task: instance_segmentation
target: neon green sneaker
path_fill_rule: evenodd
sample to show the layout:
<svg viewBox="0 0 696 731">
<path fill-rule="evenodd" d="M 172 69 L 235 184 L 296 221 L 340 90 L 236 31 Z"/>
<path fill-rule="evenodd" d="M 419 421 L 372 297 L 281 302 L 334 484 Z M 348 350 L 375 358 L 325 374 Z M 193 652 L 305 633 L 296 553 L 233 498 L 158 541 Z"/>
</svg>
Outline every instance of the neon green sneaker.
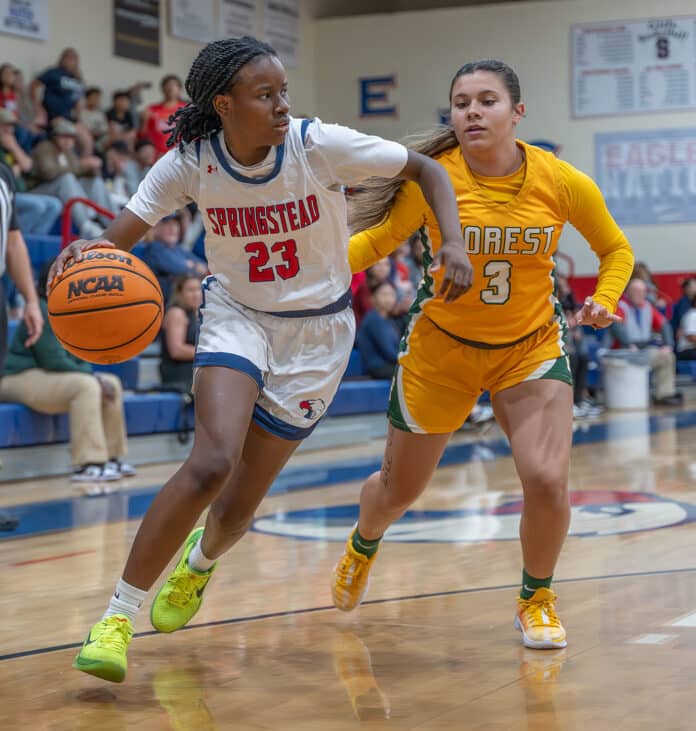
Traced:
<svg viewBox="0 0 696 731">
<path fill-rule="evenodd" d="M 151 607 L 150 617 L 152 625 L 157 631 L 166 633 L 173 632 L 185 626 L 200 608 L 203 592 L 215 568 L 216 564 L 207 571 L 202 573 L 190 568 L 187 562 L 189 554 L 200 538 L 203 532 L 203 526 L 192 530 L 185 543 L 182 556 L 174 570 L 156 596 Z"/>
<path fill-rule="evenodd" d="M 72 667 L 78 670 L 111 682 L 123 682 L 127 669 L 127 650 L 133 634 L 133 627 L 129 618 L 121 614 L 116 614 L 108 617 L 95 624 L 88 635 L 79 653 L 74 660 Z"/>
</svg>

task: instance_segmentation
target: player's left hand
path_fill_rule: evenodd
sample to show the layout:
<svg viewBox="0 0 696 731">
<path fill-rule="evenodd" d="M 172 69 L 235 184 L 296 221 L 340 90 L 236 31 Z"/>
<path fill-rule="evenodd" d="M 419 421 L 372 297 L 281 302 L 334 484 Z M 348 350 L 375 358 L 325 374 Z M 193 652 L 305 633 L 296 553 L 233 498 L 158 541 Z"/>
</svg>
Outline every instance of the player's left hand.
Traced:
<svg viewBox="0 0 696 731">
<path fill-rule="evenodd" d="M 431 273 L 437 271 L 443 263 L 445 267 L 444 276 L 437 296 L 443 296 L 447 303 L 454 301 L 471 288 L 473 281 L 473 269 L 468 256 L 461 241 L 445 241 L 441 246 L 434 258 L 429 270 Z"/>
<path fill-rule="evenodd" d="M 592 297 L 587 297 L 582 308 L 576 315 L 576 323 L 578 326 L 587 325 L 597 328 L 604 328 L 614 323 L 618 323 L 622 322 L 622 318 L 618 315 L 609 313 L 606 307 L 595 302 Z"/>
<path fill-rule="evenodd" d="M 39 338 L 42 332 L 44 324 L 44 319 L 38 302 L 28 302 L 25 306 L 23 320 L 27 329 L 28 336 L 24 344 L 25 347 L 31 347 Z"/>
</svg>

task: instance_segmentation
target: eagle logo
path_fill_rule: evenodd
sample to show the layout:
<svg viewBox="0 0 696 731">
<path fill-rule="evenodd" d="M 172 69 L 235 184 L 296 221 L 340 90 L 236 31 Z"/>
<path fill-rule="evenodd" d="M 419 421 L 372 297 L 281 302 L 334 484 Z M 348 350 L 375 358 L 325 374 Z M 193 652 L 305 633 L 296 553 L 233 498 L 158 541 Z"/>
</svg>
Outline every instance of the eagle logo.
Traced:
<svg viewBox="0 0 696 731">
<path fill-rule="evenodd" d="M 326 407 L 325 402 L 321 399 L 308 399 L 300 401 L 299 405 L 300 409 L 304 411 L 304 417 L 309 420 L 313 420 L 321 416 L 324 412 Z"/>
</svg>

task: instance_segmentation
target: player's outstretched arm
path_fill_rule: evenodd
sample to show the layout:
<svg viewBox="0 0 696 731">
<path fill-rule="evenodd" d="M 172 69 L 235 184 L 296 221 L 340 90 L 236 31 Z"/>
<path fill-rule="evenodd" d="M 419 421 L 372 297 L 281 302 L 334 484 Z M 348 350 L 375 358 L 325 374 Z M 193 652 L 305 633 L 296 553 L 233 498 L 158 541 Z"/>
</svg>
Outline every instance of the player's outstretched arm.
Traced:
<svg viewBox="0 0 696 731">
<path fill-rule="evenodd" d="M 466 251 L 462 235 L 456 198 L 450 179 L 445 169 L 434 159 L 409 150 L 407 163 L 400 176 L 418 183 L 427 202 L 436 216 L 442 237 L 442 244 L 433 262 L 432 270 L 436 269 L 443 263 L 445 267 L 445 273 L 438 294 L 445 297 L 445 301 L 451 302 L 470 289 L 473 281 L 473 270 Z"/>
<path fill-rule="evenodd" d="M 80 239 L 73 242 L 60 252 L 49 272 L 48 281 L 49 288 L 54 278 L 62 274 L 65 264 L 70 259 L 82 261 L 84 251 L 97 247 L 105 247 L 129 250 L 138 242 L 149 229 L 150 225 L 126 208 L 112 221 L 101 237 L 92 240 Z"/>
</svg>

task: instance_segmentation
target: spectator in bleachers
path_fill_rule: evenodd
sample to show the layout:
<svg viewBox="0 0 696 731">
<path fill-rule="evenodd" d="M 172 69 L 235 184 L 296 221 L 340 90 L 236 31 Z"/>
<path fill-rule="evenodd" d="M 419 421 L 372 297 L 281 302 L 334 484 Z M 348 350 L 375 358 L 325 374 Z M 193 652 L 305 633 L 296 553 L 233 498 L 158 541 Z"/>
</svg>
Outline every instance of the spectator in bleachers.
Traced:
<svg viewBox="0 0 696 731">
<path fill-rule="evenodd" d="M 37 145 L 32 152 L 34 165 L 32 175 L 36 184 L 34 192 L 57 196 L 64 204 L 70 199 L 76 197 L 88 198 L 103 208 L 110 210 L 110 202 L 101 172 L 103 164 L 101 158 L 91 155 L 79 158 L 75 152 L 76 136 L 75 124 L 63 119 L 53 122 L 50 137 Z M 93 238 L 99 235 L 103 229 L 97 222 L 97 216 L 94 210 L 82 204 L 77 204 L 72 207 L 72 218 L 82 238 Z"/>
<path fill-rule="evenodd" d="M 8 166 L 0 161 L 0 275 L 7 273 L 25 300 L 24 317 L 24 344 L 29 348 L 39 339 L 43 326 L 43 320 L 36 290 L 34 284 L 28 251 L 17 221 L 14 196 L 14 182 L 12 173 Z M 4 277 L 0 276 L 0 372 L 4 364 L 8 342 L 8 323 L 7 302 L 2 281 Z M 18 525 L 18 519 L 0 510 L 0 531 L 12 530 Z"/>
<path fill-rule="evenodd" d="M 169 149 L 167 142 L 169 135 L 169 130 L 172 126 L 169 121 L 170 117 L 180 108 L 187 104 L 182 99 L 183 84 L 177 75 L 169 74 L 162 79 L 160 84 L 163 97 L 161 101 L 146 108 L 142 115 L 140 129 L 140 137 L 151 139 L 155 147 L 158 159 Z"/>
<path fill-rule="evenodd" d="M 674 305 L 672 309 L 671 324 L 675 337 L 675 341 L 679 342 L 679 332 L 681 320 L 686 313 L 692 306 L 692 301 L 696 293 L 696 277 L 691 276 L 684 279 L 681 285 L 682 296 Z"/>
<path fill-rule="evenodd" d="M 412 282 L 410 276 L 410 271 L 407 260 L 410 255 L 410 246 L 407 240 L 389 257 L 391 265 L 391 278 L 397 292 L 397 303 L 394 314 L 398 316 L 406 316 L 415 297 L 416 288 Z"/>
<path fill-rule="evenodd" d="M 357 336 L 357 344 L 365 370 L 370 377 L 377 379 L 391 379 L 397 362 L 399 344 L 403 331 L 399 323 L 392 314 L 397 303 L 397 291 L 391 280 L 385 279 L 376 283 L 372 291 L 372 308 L 364 317 L 358 329 Z"/>
<path fill-rule="evenodd" d="M 160 372 L 162 385 L 184 393 L 190 393 L 192 389 L 193 373 L 193 364 L 198 326 L 198 311 L 202 303 L 201 279 L 197 276 L 185 274 L 176 278 L 173 285 L 169 305 L 166 312 L 161 331 L 161 349 Z"/>
<path fill-rule="evenodd" d="M 681 319 L 679 329 L 679 337 L 677 343 L 677 359 L 682 360 L 696 360 L 696 291 L 695 291 L 690 302 L 690 309 L 688 309 Z"/>
<path fill-rule="evenodd" d="M 79 55 L 74 48 L 67 48 L 62 51 L 57 65 L 46 70 L 32 81 L 30 92 L 37 114 L 37 119 L 42 126 L 48 129 L 53 121 L 59 119 L 75 122 L 75 132 L 81 152 L 85 156 L 92 154 L 94 147 L 92 137 L 86 127 L 79 122 L 82 100 L 85 89 L 79 65 Z"/>
<path fill-rule="evenodd" d="M 100 150 L 109 128 L 106 115 L 102 108 L 102 90 L 98 87 L 94 86 L 86 89 L 84 104 L 80 113 L 80 120 L 90 133 L 94 141 L 96 149 Z"/>
<path fill-rule="evenodd" d="M 17 113 L 19 124 L 31 134 L 33 144 L 34 138 L 43 134 L 43 129 L 39 126 L 34 105 L 29 90 L 25 84 L 23 72 L 18 68 L 14 68 L 14 77 L 13 88 L 17 104 Z M 29 152 L 31 149 L 24 148 Z"/>
<path fill-rule="evenodd" d="M 391 281 L 391 261 L 388 257 L 384 257 L 366 270 L 363 278 L 358 274 L 354 275 L 353 280 L 356 284 L 353 290 L 352 296 L 353 308 L 356 319 L 356 325 L 359 327 L 364 317 L 373 307 L 373 302 L 372 293 L 378 284 L 387 280 Z"/>
<path fill-rule="evenodd" d="M 131 183 L 127 173 L 129 164 L 132 160 L 128 144 L 123 141 L 114 141 L 105 150 L 105 158 L 104 177 L 111 203 L 111 209 L 117 212 L 123 208 L 137 188 L 131 188 Z"/>
<path fill-rule="evenodd" d="M 405 260 L 409 270 L 409 276 L 415 290 L 417 290 L 423 275 L 423 246 L 421 238 L 420 230 L 410 236 L 408 240 L 409 253 Z"/>
<path fill-rule="evenodd" d="M 667 309 L 667 304 L 662 293 L 660 291 L 648 266 L 645 262 L 640 261 L 635 263 L 634 270 L 632 274 L 632 279 L 640 279 L 646 284 L 648 301 L 652 304 L 664 315 Z"/>
<path fill-rule="evenodd" d="M 15 69 L 11 63 L 3 63 L 0 67 L 0 107 L 8 110 L 13 113 L 16 117 L 19 113 L 17 97 L 14 87 L 15 75 Z"/>
<path fill-rule="evenodd" d="M 15 135 L 15 118 L 14 113 L 5 108 L 0 108 L 0 160 L 10 167 L 14 176 L 15 188 L 15 204 L 20 230 L 25 234 L 45 234 L 49 233 L 62 210 L 62 204 L 59 199 L 51 195 L 43 195 L 39 193 L 27 192 L 26 176 L 31 174 L 33 167 L 33 160 L 22 148 Z"/>
<path fill-rule="evenodd" d="M 136 191 L 138 186 L 154 163 L 156 159 L 156 151 L 151 140 L 144 138 L 136 141 L 133 157 L 128 162 L 125 173 L 128 183 L 128 189 Z"/>
<path fill-rule="evenodd" d="M 589 366 L 589 354 L 587 344 L 582 327 L 577 325 L 576 316 L 581 307 L 577 302 L 565 276 L 558 274 L 554 276 L 556 281 L 556 295 L 563 309 L 567 323 L 567 327 L 564 340 L 566 350 L 568 354 L 573 380 L 573 415 L 577 418 L 596 416 L 602 413 L 603 409 L 590 401 L 588 396 L 587 381 Z"/>
<path fill-rule="evenodd" d="M 119 378 L 109 373 L 93 373 L 90 365 L 66 351 L 53 333 L 47 315 L 47 275 L 53 260 L 49 260 L 42 268 L 37 286 L 41 311 L 45 324 L 40 337 L 33 343 L 27 340 L 28 333 L 24 322 L 19 326 L 11 343 L 0 387 L 0 399 L 23 404 L 40 413 L 49 414 L 69 413 L 71 455 L 75 466 L 71 480 L 79 482 L 108 481 L 135 474 L 133 467 L 123 462 L 127 447 L 122 398 L 122 387 Z"/>
<path fill-rule="evenodd" d="M 208 273 L 207 265 L 199 258 L 181 246 L 181 214 L 177 212 L 157 222 L 153 230 L 153 239 L 145 248 L 141 257 L 153 271 L 159 280 L 165 299 L 168 299 L 174 281 L 177 276 L 188 275 L 203 277 Z"/>
<path fill-rule="evenodd" d="M 675 386 L 676 377 L 673 332 L 668 321 L 648 299 L 648 287 L 642 279 L 634 278 L 629 281 L 624 297 L 618 304 L 617 312 L 624 320 L 620 323 L 613 323 L 609 328 L 618 346 L 632 350 L 643 350 L 647 352 L 654 381 L 654 403 L 658 405 L 673 406 L 682 404 L 683 399 L 682 394 L 677 392 Z"/>
<path fill-rule="evenodd" d="M 112 106 L 106 113 L 108 124 L 108 135 L 105 144 L 108 145 L 116 141 L 124 141 L 132 151 L 137 133 L 134 117 L 131 108 L 131 98 L 128 90 L 116 90 L 112 96 Z"/>
</svg>

